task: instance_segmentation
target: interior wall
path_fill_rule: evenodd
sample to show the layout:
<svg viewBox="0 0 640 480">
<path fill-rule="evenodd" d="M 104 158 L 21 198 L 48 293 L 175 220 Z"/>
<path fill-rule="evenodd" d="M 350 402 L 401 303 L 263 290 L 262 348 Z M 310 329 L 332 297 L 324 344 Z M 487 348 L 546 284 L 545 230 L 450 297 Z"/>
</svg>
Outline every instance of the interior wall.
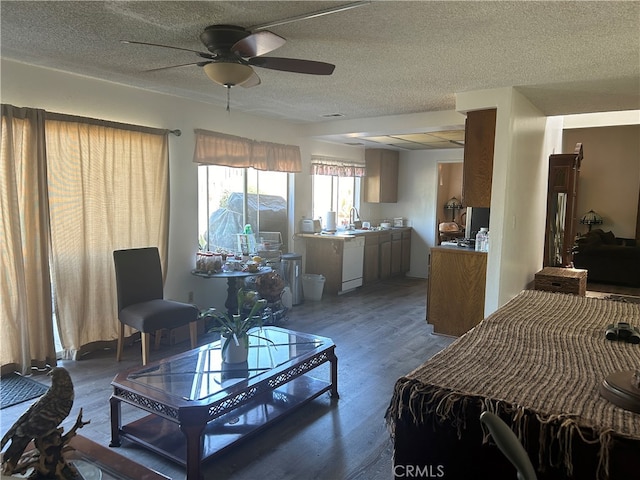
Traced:
<svg viewBox="0 0 640 480">
<path fill-rule="evenodd" d="M 429 253 L 432 246 L 438 245 L 436 232 L 439 207 L 437 199 L 439 182 L 438 165 L 442 163 L 461 163 L 463 156 L 463 149 L 453 149 L 449 150 L 433 150 L 402 152 L 400 156 L 399 169 L 399 185 L 403 185 L 399 192 L 398 204 L 381 204 L 382 214 L 390 218 L 396 216 L 394 212 L 401 212 L 408 220 L 413 229 L 411 248 L 411 266 L 407 276 L 422 278 L 428 278 Z"/>
<path fill-rule="evenodd" d="M 635 238 L 638 213 L 638 199 L 640 187 L 640 125 L 621 125 L 590 128 L 564 129 L 563 134 L 563 153 L 572 152 L 576 143 L 582 143 L 584 155 L 579 178 L 577 206 L 577 221 L 586 212 L 593 210 L 602 216 L 604 223 L 599 227 L 606 231 L 611 231 L 618 237 Z M 584 233 L 588 230 L 587 226 L 577 223 L 576 232 Z"/>
</svg>

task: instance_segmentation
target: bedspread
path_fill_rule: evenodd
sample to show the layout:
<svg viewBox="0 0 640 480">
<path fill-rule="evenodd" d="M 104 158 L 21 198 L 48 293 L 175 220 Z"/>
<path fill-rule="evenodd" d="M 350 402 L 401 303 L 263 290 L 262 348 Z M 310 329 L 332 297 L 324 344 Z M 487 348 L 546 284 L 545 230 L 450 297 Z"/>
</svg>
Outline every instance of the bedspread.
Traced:
<svg viewBox="0 0 640 480">
<path fill-rule="evenodd" d="M 470 452 L 469 461 L 480 462 L 488 455 L 497 463 L 501 456 L 487 453 L 487 436 L 478 423 L 479 412 L 489 410 L 499 414 L 518 434 L 542 477 L 548 471 L 548 478 L 576 477 L 615 478 L 613 472 L 624 471 L 628 466 L 625 451 L 635 457 L 635 468 L 640 467 L 640 414 L 621 409 L 599 395 L 601 381 L 612 372 L 640 368 L 640 345 L 605 340 L 604 332 L 608 324 L 621 320 L 640 326 L 640 305 L 564 294 L 528 290 L 521 293 L 447 348 L 410 373 L 398 380 L 386 417 L 395 442 L 394 462 L 416 462 L 421 453 L 412 443 L 421 442 L 430 467 L 444 469 L 445 478 L 453 478 L 461 453 L 477 445 L 478 453 Z M 447 455 L 446 442 L 459 452 L 455 455 Z M 401 449 L 409 445 L 413 453 L 405 457 Z M 491 466 L 492 478 L 499 478 L 497 467 Z M 441 463 L 438 452 L 443 452 L 445 457 Z"/>
</svg>

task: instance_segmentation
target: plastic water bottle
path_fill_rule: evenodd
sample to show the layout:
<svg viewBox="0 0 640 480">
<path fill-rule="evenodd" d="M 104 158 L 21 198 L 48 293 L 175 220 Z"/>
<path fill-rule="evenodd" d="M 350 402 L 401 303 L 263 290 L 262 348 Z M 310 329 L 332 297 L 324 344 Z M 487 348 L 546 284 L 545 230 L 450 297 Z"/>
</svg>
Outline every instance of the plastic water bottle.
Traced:
<svg viewBox="0 0 640 480">
<path fill-rule="evenodd" d="M 484 252 L 488 252 L 488 230 L 486 227 L 482 227 L 476 236 L 475 247 L 475 251 Z"/>
</svg>

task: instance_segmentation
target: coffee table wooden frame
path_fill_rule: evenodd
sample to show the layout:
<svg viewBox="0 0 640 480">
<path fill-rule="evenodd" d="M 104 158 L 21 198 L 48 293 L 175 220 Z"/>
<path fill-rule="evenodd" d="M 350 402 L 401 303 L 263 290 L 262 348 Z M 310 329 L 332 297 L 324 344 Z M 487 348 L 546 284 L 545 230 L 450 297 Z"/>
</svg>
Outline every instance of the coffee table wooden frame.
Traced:
<svg viewBox="0 0 640 480">
<path fill-rule="evenodd" d="M 171 362 L 191 353 L 187 352 L 141 367 L 136 367 L 120 373 L 115 377 L 112 383 L 114 390 L 110 400 L 112 447 L 121 446 L 121 438 L 125 438 L 186 467 L 187 480 L 199 480 L 203 478 L 200 469 L 201 463 L 248 436 L 257 432 L 274 421 L 327 392 L 334 398 L 338 398 L 337 379 L 337 358 L 335 354 L 335 344 L 328 338 L 295 332 L 277 327 L 264 327 L 295 335 L 298 339 L 322 342 L 319 346 L 274 368 L 203 400 L 188 400 L 179 398 L 129 380 L 129 376 L 138 370 L 147 369 L 163 362 Z M 250 427 L 243 425 L 242 431 L 230 441 L 228 433 L 234 417 L 260 412 L 259 418 L 268 409 L 270 415 Z M 125 426 L 122 426 L 121 403 L 129 404 L 150 414 Z M 330 362 L 330 381 L 319 380 L 308 374 L 326 362 Z"/>
</svg>

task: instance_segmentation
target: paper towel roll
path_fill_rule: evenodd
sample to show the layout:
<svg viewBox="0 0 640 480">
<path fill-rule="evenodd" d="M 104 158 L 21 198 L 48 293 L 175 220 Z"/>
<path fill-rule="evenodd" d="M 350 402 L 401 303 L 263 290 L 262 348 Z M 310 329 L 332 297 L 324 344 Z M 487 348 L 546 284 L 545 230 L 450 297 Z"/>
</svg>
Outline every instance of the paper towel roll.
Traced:
<svg viewBox="0 0 640 480">
<path fill-rule="evenodd" d="M 336 225 L 337 213 L 333 211 L 327 212 L 325 229 L 327 231 L 333 232 L 331 231 L 336 231 Z"/>
</svg>

